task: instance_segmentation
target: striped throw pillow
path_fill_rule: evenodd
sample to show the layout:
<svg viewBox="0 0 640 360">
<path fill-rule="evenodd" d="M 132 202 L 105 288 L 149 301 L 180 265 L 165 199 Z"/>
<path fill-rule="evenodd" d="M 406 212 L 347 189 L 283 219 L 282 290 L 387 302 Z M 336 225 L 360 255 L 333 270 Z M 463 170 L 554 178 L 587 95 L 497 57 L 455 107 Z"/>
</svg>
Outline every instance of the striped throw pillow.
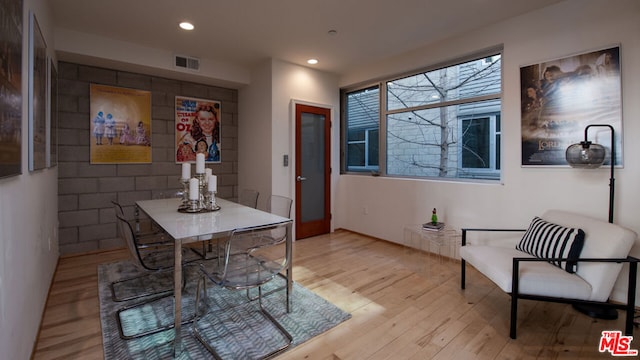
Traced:
<svg viewBox="0 0 640 360">
<path fill-rule="evenodd" d="M 516 247 L 516 249 L 522 251 L 539 258 L 558 258 L 569 259 L 566 261 L 549 261 L 554 265 L 564 269 L 570 273 L 575 273 L 577 266 L 577 260 L 584 244 L 585 232 L 581 229 L 569 228 L 548 222 L 536 216 L 532 221 L 528 229 Z"/>
</svg>

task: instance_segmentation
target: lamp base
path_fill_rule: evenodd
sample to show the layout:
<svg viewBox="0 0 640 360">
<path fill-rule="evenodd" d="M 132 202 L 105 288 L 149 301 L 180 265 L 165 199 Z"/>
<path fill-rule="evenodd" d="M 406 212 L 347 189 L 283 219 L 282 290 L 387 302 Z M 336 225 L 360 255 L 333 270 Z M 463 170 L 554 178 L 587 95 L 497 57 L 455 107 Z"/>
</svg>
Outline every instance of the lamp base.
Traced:
<svg viewBox="0 0 640 360">
<path fill-rule="evenodd" d="M 595 318 L 607 320 L 614 320 L 618 318 L 618 313 L 616 309 L 603 306 L 594 305 L 588 304 L 573 304 L 572 307 L 578 311 L 585 314 L 590 317 Z"/>
</svg>

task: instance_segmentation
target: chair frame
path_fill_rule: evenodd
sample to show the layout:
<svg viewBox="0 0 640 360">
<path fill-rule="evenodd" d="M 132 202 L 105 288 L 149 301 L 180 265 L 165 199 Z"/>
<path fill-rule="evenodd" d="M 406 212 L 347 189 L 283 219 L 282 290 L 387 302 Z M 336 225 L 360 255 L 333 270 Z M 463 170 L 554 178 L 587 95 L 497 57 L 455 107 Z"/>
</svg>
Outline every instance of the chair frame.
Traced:
<svg viewBox="0 0 640 360">
<path fill-rule="evenodd" d="M 261 279 L 260 281 L 242 284 L 224 284 L 226 278 L 231 257 L 240 256 L 246 256 L 248 260 L 255 258 L 250 254 L 259 247 L 252 247 L 246 248 L 244 252 L 237 253 L 232 251 L 233 240 L 244 235 L 251 235 L 257 232 L 283 228 L 289 231 L 287 224 L 288 222 L 283 223 L 236 229 L 234 230 L 226 241 L 223 259 L 224 259 L 223 272 L 217 277 L 215 277 L 207 271 L 204 263 L 200 263 L 200 270 L 201 276 L 198 282 L 195 304 L 195 315 L 192 321 L 192 332 L 194 336 L 216 359 L 222 359 L 212 346 L 208 344 L 197 328 L 197 323 L 199 319 L 200 315 L 198 310 L 200 301 L 201 288 L 203 288 L 206 296 L 206 278 L 221 287 L 231 290 L 247 290 L 247 295 L 250 288 L 258 288 L 258 296 L 247 303 L 241 303 L 233 306 L 232 308 L 249 305 L 255 300 L 258 300 L 259 308 L 260 312 L 275 326 L 284 337 L 288 340 L 286 344 L 266 354 L 263 358 L 270 358 L 284 351 L 290 347 L 293 340 L 292 336 L 264 307 L 261 299 L 274 291 L 263 294 L 261 286 L 274 279 L 278 275 L 282 276 L 279 272 L 271 274 L 270 278 Z M 289 259 L 285 256 L 284 260 L 279 266 L 281 270 L 289 266 Z M 289 313 L 289 290 L 287 286 L 287 294 L 286 309 Z M 274 246 L 282 243 L 282 241 L 272 243 Z M 282 290 L 280 288 L 273 291 Z"/>
<path fill-rule="evenodd" d="M 293 200 L 287 197 L 278 195 L 271 195 L 268 202 L 269 211 L 277 215 L 289 218 L 291 217 L 291 211 L 293 204 Z M 289 201 L 288 210 L 285 215 L 285 212 L 281 213 L 273 212 L 272 205 L 274 197 L 276 199 L 285 200 Z M 287 288 L 287 292 L 289 290 L 286 285 L 284 287 L 280 287 L 275 289 L 273 289 L 264 294 L 265 296 L 270 294 Z M 249 290 L 247 290 L 247 296 L 249 300 L 253 301 L 257 299 L 257 297 L 253 297 L 249 294 Z M 286 280 L 286 276 L 280 273 L 277 275 Z M 287 305 L 287 312 L 289 312 L 288 303 Z"/>
<path fill-rule="evenodd" d="M 630 256 L 624 258 L 579 258 L 576 262 L 604 262 L 625 263 L 629 264 L 628 286 L 627 293 L 627 300 L 625 304 L 574 299 L 525 294 L 519 293 L 519 267 L 521 262 L 536 262 L 565 261 L 570 260 L 565 258 L 537 258 L 519 257 L 513 258 L 512 273 L 512 290 L 509 294 L 511 298 L 510 319 L 510 338 L 516 339 L 517 317 L 518 300 L 521 299 L 570 304 L 594 305 L 609 308 L 626 310 L 625 325 L 625 335 L 629 336 L 633 336 L 638 263 L 640 259 Z M 463 228 L 461 246 L 466 246 L 467 231 L 489 231 L 502 232 L 527 231 L 520 229 L 494 229 L 472 228 Z M 465 289 L 466 275 L 466 261 L 461 258 L 461 289 Z"/>
<path fill-rule="evenodd" d="M 116 221 L 121 222 L 118 226 L 122 226 L 126 227 L 121 231 L 130 232 L 133 239 L 133 249 L 129 249 L 130 254 L 136 265 L 138 267 L 150 273 L 143 274 L 133 277 L 112 282 L 110 286 L 113 302 L 120 302 L 127 301 L 149 296 L 162 295 L 166 295 L 172 293 L 173 289 L 156 293 L 148 294 L 140 294 L 129 297 L 119 297 L 117 296 L 115 287 L 119 284 L 149 276 L 154 273 L 158 273 L 171 270 L 173 266 L 155 268 L 147 265 L 144 261 L 137 243 L 140 236 L 149 237 L 155 236 L 155 234 L 151 234 L 139 235 L 134 231 L 130 222 L 124 218 L 124 213 L 120 204 L 112 200 L 114 207 L 117 207 L 116 214 Z M 152 244 L 157 244 L 154 246 L 170 246 L 162 242 L 155 242 L 153 243 L 145 244 L 145 248 L 149 247 Z M 127 247 L 131 247 L 128 242 L 127 243 Z"/>
<path fill-rule="evenodd" d="M 123 312 L 173 295 L 174 292 L 173 287 L 167 290 L 154 293 L 148 293 L 138 294 L 134 296 L 119 298 L 117 297 L 115 288 L 117 284 L 142 278 L 152 276 L 156 274 L 168 272 L 173 272 L 173 265 L 165 267 L 153 268 L 144 263 L 139 249 L 136 243 L 138 237 L 132 227 L 131 223 L 124 218 L 121 214 L 116 214 L 117 221 L 121 223 L 118 225 L 123 227 L 122 231 L 129 232 L 132 239 L 133 244 L 129 246 L 129 242 L 125 239 L 128 247 L 134 246 L 130 251 L 132 257 L 137 267 L 147 272 L 138 276 L 112 282 L 110 286 L 113 302 L 122 302 L 129 301 L 141 298 L 148 298 L 142 301 L 121 307 L 116 311 L 115 315 L 120 337 L 125 340 L 138 338 L 153 334 L 173 328 L 175 326 L 173 322 L 168 325 L 147 331 L 125 336 L 120 314 Z M 183 270 L 182 285 L 183 289 L 186 285 L 186 274 Z M 193 317 L 182 320 L 183 325 L 193 320 Z M 169 246 L 166 244 L 160 244 L 160 246 Z M 116 202 L 114 206 L 119 206 Z M 187 263 L 182 266 L 189 265 Z"/>
</svg>

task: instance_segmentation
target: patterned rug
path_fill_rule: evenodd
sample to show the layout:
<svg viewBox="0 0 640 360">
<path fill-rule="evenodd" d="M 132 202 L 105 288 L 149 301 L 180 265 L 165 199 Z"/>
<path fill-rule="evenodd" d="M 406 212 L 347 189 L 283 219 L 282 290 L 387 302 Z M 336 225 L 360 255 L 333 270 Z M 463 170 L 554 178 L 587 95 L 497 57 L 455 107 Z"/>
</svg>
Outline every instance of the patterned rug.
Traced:
<svg viewBox="0 0 640 360">
<path fill-rule="evenodd" d="M 207 302 L 200 301 L 201 314 L 206 313 L 198 323 L 198 330 L 224 359 L 249 359 L 258 357 L 281 345 L 284 339 L 275 332 L 271 323 L 261 318 L 257 301 L 248 301 L 247 291 L 232 291 L 219 288 L 210 283 L 207 287 Z M 114 281 L 133 278 L 140 273 L 130 261 L 100 265 L 98 269 L 100 308 L 105 360 L 138 359 L 173 359 L 173 328 L 136 339 L 124 340 L 120 337 L 116 317 L 116 310 L 150 299 L 144 298 L 118 302 L 113 302 L 110 284 Z M 285 303 L 286 291 L 280 290 L 263 297 L 263 305 L 293 337 L 292 348 L 336 326 L 352 316 L 319 296 L 294 282 L 291 297 L 291 311 L 287 314 Z M 124 335 L 131 335 L 173 323 L 173 296 L 164 296 L 144 305 L 121 312 L 122 327 Z M 141 291 L 171 289 L 173 283 L 172 272 L 161 275 L 146 276 L 136 281 L 124 283 L 116 288 L 117 297 L 127 297 Z M 192 334 L 192 323 L 182 324 L 182 338 L 183 350 L 178 359 L 205 359 L 213 357 Z M 182 309 L 183 319 L 193 315 L 197 282 L 197 267 L 188 265 L 184 270 L 186 285 L 183 290 Z M 284 285 L 285 281 L 279 277 L 263 288 L 264 293 Z"/>
</svg>

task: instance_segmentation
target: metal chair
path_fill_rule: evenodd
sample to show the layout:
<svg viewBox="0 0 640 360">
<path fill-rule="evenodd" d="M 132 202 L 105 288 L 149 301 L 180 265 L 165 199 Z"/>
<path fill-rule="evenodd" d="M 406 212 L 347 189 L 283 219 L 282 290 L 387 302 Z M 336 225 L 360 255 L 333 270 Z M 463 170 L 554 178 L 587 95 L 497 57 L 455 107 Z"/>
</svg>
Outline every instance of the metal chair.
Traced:
<svg viewBox="0 0 640 360">
<path fill-rule="evenodd" d="M 255 190 L 251 189 L 243 189 L 240 194 L 238 202 L 243 205 L 248 206 L 253 208 L 257 208 L 257 203 L 259 195 L 259 192 Z"/>
<path fill-rule="evenodd" d="M 286 218 L 290 218 L 291 214 L 292 204 L 293 200 L 287 197 L 278 195 L 271 195 L 268 201 L 267 207 L 269 212 L 273 214 L 281 216 Z"/>
<path fill-rule="evenodd" d="M 131 335 L 125 335 L 122 324 L 121 313 L 140 306 L 151 303 L 165 297 L 172 296 L 174 284 L 173 279 L 174 247 L 158 242 L 154 242 L 159 245 L 142 247 L 137 246 L 137 236 L 130 222 L 116 212 L 118 233 L 126 242 L 132 262 L 143 274 L 117 281 L 111 283 L 112 299 L 117 302 L 128 301 L 146 297 L 146 300 L 130 305 L 124 306 L 116 311 L 116 316 L 120 337 L 124 339 L 138 338 L 172 328 L 173 324 Z M 185 254 L 183 264 L 202 259 L 199 257 L 190 257 Z M 126 289 L 134 293 L 127 296 L 118 296 L 118 293 L 126 292 Z M 185 272 L 183 272 L 182 286 L 185 286 Z M 188 253 L 188 248 L 181 250 Z M 187 318 L 184 323 L 190 322 Z"/>
<path fill-rule="evenodd" d="M 240 192 L 238 200 L 239 204 L 254 208 L 257 208 L 257 203 L 259 195 L 258 191 L 251 189 L 245 189 Z M 212 239 L 207 241 L 206 246 L 207 251 L 205 251 L 204 242 L 203 243 L 203 254 L 214 254 L 209 256 L 207 255 L 203 256 L 207 259 L 216 258 L 220 252 L 220 243 L 221 239 Z M 214 252 L 214 250 L 214 244 L 216 248 Z"/>
<path fill-rule="evenodd" d="M 261 358 L 271 357 L 283 351 L 289 347 L 293 338 L 263 306 L 262 286 L 274 279 L 288 264 L 285 247 L 281 245 L 286 237 L 288 221 L 275 225 L 238 229 L 234 230 L 231 235 L 224 243 L 223 261 L 216 261 L 204 262 L 200 264 L 201 277 L 199 281 L 196 296 L 196 315 L 193 321 L 193 334 L 209 351 L 217 360 L 222 357 L 215 351 L 215 346 L 210 344 L 203 335 L 209 329 L 216 328 L 205 328 L 210 323 L 203 318 L 200 313 L 200 305 L 201 291 L 204 285 L 204 292 L 207 297 L 206 283 L 207 279 L 220 287 L 231 290 L 258 289 L 257 303 L 263 320 L 268 320 L 267 326 L 273 326 L 274 330 L 282 336 L 281 341 L 283 345 L 274 349 L 268 350 L 266 354 L 260 354 Z M 230 310 L 229 306 L 224 308 L 209 309 L 210 319 L 217 320 Z M 271 244 L 262 243 L 260 247 L 256 247 L 252 238 L 272 239 Z M 232 309 L 241 306 L 254 306 L 255 302 L 243 301 L 231 307 Z M 282 240 L 271 237 L 273 232 L 279 233 L 285 231 L 285 236 Z"/>
<path fill-rule="evenodd" d="M 270 195 L 267 206 L 270 213 L 287 218 L 290 218 L 290 214 L 292 205 L 292 199 L 283 196 L 275 195 Z M 286 238 L 286 231 L 280 228 L 271 230 L 268 234 L 261 234 L 260 236 L 252 235 L 252 239 L 247 241 L 252 241 L 253 248 L 258 248 L 265 245 L 269 245 L 275 242 L 283 242 Z"/>
<path fill-rule="evenodd" d="M 271 195 L 267 204 L 269 211 L 273 214 L 287 218 L 290 218 L 290 214 L 293 200 L 287 197 L 278 195 Z M 274 242 L 280 243 L 286 241 L 287 232 L 283 229 L 273 229 L 267 234 L 260 236 L 255 236 L 250 240 L 254 248 L 259 248 Z M 287 285 L 270 290 L 263 295 L 268 295 L 274 292 L 282 290 L 287 288 Z M 252 301 L 258 298 L 250 295 L 250 289 L 247 289 L 246 296 L 247 294 L 248 299 Z M 286 280 L 286 276 L 281 273 L 276 274 Z"/>
<path fill-rule="evenodd" d="M 128 220 L 133 227 L 136 236 L 137 246 L 140 247 L 153 246 L 163 244 L 169 245 L 173 244 L 173 240 L 160 229 L 149 219 L 144 219 L 140 217 L 138 208 L 136 205 L 134 212 L 134 220 Z M 119 203 L 115 201 L 111 201 L 116 215 L 126 219 L 126 218 L 123 206 Z"/>
</svg>

